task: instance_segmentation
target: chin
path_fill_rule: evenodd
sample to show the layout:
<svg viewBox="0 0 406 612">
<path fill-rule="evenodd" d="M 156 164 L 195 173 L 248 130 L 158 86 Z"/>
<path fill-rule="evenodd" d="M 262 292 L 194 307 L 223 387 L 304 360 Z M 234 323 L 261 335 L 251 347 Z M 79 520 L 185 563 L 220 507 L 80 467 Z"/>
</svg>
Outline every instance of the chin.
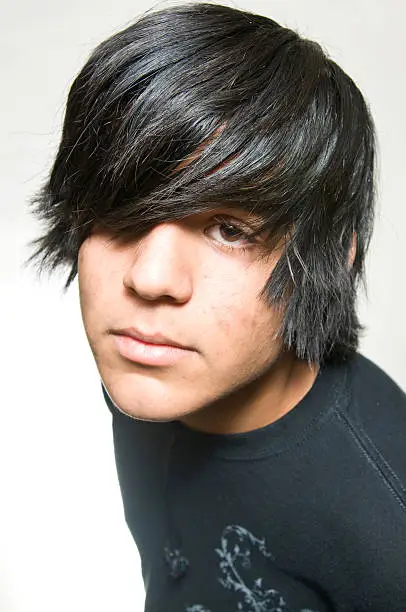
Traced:
<svg viewBox="0 0 406 612">
<path fill-rule="evenodd" d="M 106 378 L 102 377 L 103 383 L 112 401 L 121 412 L 133 418 L 147 421 L 166 422 L 178 419 L 192 412 L 199 410 L 199 406 L 192 405 L 186 401 L 185 393 L 179 389 L 173 392 L 165 385 L 156 381 L 140 382 L 130 381 L 117 381 L 111 382 Z"/>
</svg>

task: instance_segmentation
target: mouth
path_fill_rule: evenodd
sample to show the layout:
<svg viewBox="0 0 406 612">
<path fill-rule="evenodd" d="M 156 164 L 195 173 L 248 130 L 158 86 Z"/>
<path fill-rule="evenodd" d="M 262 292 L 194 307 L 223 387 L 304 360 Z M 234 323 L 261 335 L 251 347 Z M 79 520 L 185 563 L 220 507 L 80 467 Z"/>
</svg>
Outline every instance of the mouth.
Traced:
<svg viewBox="0 0 406 612">
<path fill-rule="evenodd" d="M 116 348 L 121 356 L 125 359 L 135 363 L 151 366 L 168 366 L 173 365 L 183 358 L 189 355 L 193 352 L 190 348 L 186 347 L 167 337 L 160 333 L 145 335 L 132 328 L 116 330 L 111 331 Z"/>
<path fill-rule="evenodd" d="M 134 339 L 144 343 L 144 344 L 166 346 L 179 348 L 187 350 L 191 348 L 180 343 L 159 332 L 156 332 L 152 334 L 147 334 L 143 333 L 132 327 L 115 330 L 112 330 L 111 334 L 115 335 L 126 336 Z"/>
</svg>

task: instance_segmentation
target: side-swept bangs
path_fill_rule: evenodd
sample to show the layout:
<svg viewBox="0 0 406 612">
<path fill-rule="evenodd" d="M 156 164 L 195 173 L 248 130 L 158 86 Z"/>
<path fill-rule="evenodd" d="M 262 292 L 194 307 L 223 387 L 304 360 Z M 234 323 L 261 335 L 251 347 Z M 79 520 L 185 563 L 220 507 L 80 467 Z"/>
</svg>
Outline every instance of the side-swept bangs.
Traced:
<svg viewBox="0 0 406 612">
<path fill-rule="evenodd" d="M 373 215 L 374 127 L 365 103 L 353 81 L 313 42 L 267 18 L 216 5 L 192 4 L 147 14 L 137 22 L 99 45 L 75 80 L 69 94 L 60 147 L 49 179 L 33 202 L 35 212 L 46 224 L 46 233 L 37 240 L 34 256 L 43 268 L 52 269 L 63 263 L 70 267 L 66 287 L 76 276 L 78 249 L 96 225 L 106 227 L 115 236 L 132 236 L 135 240 L 157 224 L 222 207 L 241 207 L 261 220 L 256 233 L 267 234 L 270 250 L 283 235 L 286 248 L 262 292 L 270 305 L 279 305 L 286 310 L 280 333 L 287 347 L 294 347 L 299 357 L 314 361 L 346 357 L 356 349 L 360 327 L 354 307 L 357 280 L 364 275 L 364 261 L 372 230 Z M 357 253 L 352 270 L 348 265 L 348 251 L 355 232 L 357 237 Z"/>
</svg>

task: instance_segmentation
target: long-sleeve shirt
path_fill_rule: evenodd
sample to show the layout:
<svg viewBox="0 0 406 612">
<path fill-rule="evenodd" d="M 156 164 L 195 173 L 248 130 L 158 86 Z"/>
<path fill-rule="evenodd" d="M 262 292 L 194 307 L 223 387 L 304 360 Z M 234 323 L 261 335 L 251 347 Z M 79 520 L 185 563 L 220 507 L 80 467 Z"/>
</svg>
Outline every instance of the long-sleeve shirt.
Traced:
<svg viewBox="0 0 406 612">
<path fill-rule="evenodd" d="M 271 424 L 248 433 L 221 435 L 198 432 L 177 421 L 162 423 L 141 421 L 125 415 L 114 405 L 103 386 L 103 393 L 112 414 L 116 462 L 126 520 L 139 550 L 146 593 L 145 611 L 152 612 L 406 612 L 406 394 L 380 368 L 357 352 L 345 363 L 324 365 L 320 369 L 312 388 L 292 410 Z"/>
</svg>

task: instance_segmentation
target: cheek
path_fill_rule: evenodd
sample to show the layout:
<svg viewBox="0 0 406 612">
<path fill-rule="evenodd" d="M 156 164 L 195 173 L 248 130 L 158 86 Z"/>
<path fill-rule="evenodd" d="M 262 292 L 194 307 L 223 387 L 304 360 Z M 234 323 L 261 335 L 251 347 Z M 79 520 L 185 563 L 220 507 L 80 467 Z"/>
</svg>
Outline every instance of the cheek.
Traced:
<svg viewBox="0 0 406 612">
<path fill-rule="evenodd" d="M 83 314 L 88 318 L 97 319 L 111 311 L 111 306 L 117 298 L 118 292 L 121 288 L 123 263 L 119 257 L 108 248 L 102 239 L 91 238 L 84 243 L 79 251 L 78 264 L 78 278 L 80 301 Z"/>
<path fill-rule="evenodd" d="M 88 254 L 85 242 L 81 247 L 79 251 L 78 260 L 78 281 L 79 295 L 80 307 L 84 323 L 86 323 L 86 316 L 88 308 L 88 304 L 91 293 L 89 290 L 89 281 L 90 277 L 88 267 Z"/>
<path fill-rule="evenodd" d="M 97 249 L 95 244 L 85 244 L 81 248 L 79 252 L 78 265 L 78 279 L 80 306 L 84 325 L 87 333 L 90 336 L 99 325 L 104 312 L 108 309 L 108 287 L 113 285 L 111 282 L 106 281 L 106 266 L 99 249 Z"/>
<path fill-rule="evenodd" d="M 232 295 L 217 295 L 217 300 L 211 308 L 212 328 L 216 330 L 214 338 L 217 343 L 219 356 L 226 350 L 245 354 L 268 347 L 273 343 L 272 338 L 280 323 L 281 316 L 258 297 L 259 290 L 257 286 L 252 289 L 245 287 L 242 293 L 234 291 Z"/>
<path fill-rule="evenodd" d="M 237 306 L 230 304 L 229 309 L 218 318 L 215 326 L 216 332 L 212 340 L 212 350 L 209 349 L 206 355 L 210 372 L 215 372 L 212 383 L 216 380 L 227 387 L 238 385 L 242 382 L 251 380 L 259 375 L 267 369 L 269 364 L 273 363 L 280 353 L 282 346 L 282 340 L 273 338 L 278 327 L 278 320 L 270 308 L 265 306 L 258 300 L 245 301 L 244 305 Z"/>
</svg>

